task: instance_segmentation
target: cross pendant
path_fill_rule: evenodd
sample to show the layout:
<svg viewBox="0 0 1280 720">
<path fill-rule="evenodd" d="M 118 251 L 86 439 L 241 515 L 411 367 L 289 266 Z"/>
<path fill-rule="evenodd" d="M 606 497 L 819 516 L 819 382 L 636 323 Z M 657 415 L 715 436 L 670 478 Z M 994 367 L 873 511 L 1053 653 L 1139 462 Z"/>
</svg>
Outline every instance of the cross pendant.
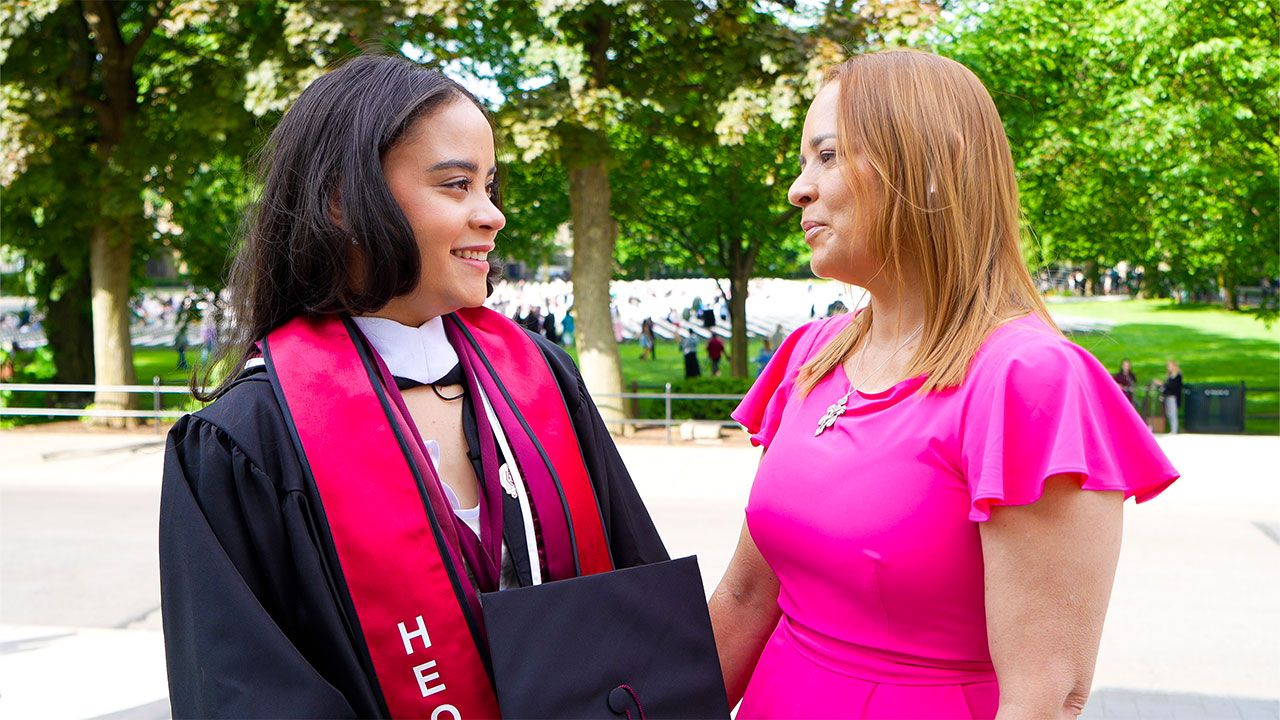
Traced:
<svg viewBox="0 0 1280 720">
<path fill-rule="evenodd" d="M 846 412 L 846 398 L 842 398 L 830 406 L 827 410 L 825 415 L 819 420 L 817 428 L 814 434 L 815 437 L 819 436 L 826 430 L 833 426 L 838 418 Z"/>
</svg>

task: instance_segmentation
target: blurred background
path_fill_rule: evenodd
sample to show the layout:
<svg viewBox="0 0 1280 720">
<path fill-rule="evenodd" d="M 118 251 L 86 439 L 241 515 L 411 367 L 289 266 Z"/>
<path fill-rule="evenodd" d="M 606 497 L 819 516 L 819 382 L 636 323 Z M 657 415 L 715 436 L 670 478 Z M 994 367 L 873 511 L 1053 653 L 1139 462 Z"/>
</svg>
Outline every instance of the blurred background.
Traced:
<svg viewBox="0 0 1280 720">
<path fill-rule="evenodd" d="M 589 385 L 612 417 L 645 412 L 604 396 L 680 378 L 679 362 L 653 373 L 619 355 L 618 340 L 635 342 L 646 317 L 656 321 L 657 358 L 680 359 L 662 346 L 691 324 L 704 341 L 719 333 L 727 345 L 726 378 L 701 389 L 741 392 L 755 371 L 759 340 L 829 310 L 856 305 L 858 293 L 810 284 L 805 246 L 784 191 L 797 170 L 799 124 L 825 69 L 853 53 L 885 47 L 918 47 L 954 57 L 974 70 L 995 96 L 1013 146 L 1026 220 L 1027 261 L 1046 295 L 1079 302 L 1070 315 L 1102 323 L 1067 329 L 1113 331 L 1093 348 L 1110 368 L 1130 356 L 1140 384 L 1164 375 L 1167 358 L 1180 359 L 1187 382 L 1247 383 L 1247 430 L 1280 431 L 1275 318 L 1280 257 L 1277 252 L 1278 11 L 1271 0 L 1006 0 L 1002 2 L 935 2 L 923 0 L 644 1 L 634 0 L 427 0 L 374 2 L 10 0 L 0 12 L 0 297 L 3 381 L 99 385 L 97 392 L 0 392 L 7 406 L 146 408 L 147 397 L 102 390 L 102 386 L 179 382 L 215 348 L 224 325 L 222 285 L 244 209 L 255 195 L 254 157 L 290 100 L 327 67 L 362 51 L 398 53 L 447 72 L 478 93 L 491 108 L 497 128 L 507 226 L 498 240 L 511 282 L 494 303 L 526 319 L 533 309 L 562 336 L 565 313 Z M 783 302 L 753 302 L 753 278 L 804 278 L 804 297 L 775 285 Z M 710 282 L 671 285 L 652 280 L 702 277 Z M 715 323 L 703 323 L 702 307 L 715 309 Z M 559 278 L 573 285 L 525 287 Z M 1088 300 L 1136 299 L 1113 305 Z"/>
<path fill-rule="evenodd" d="M 1129 538 L 1090 713 L 1098 717 L 1275 717 L 1280 675 L 1280 295 L 1280 9 L 1274 0 L 670 0 L 391 0 L 351 2 L 176 0 L 5 0 L 0 5 L 0 710 L 12 717 L 165 717 L 154 541 L 161 433 L 174 418 L 199 407 L 183 387 L 214 356 L 229 323 L 223 274 L 256 191 L 255 157 L 290 101 L 327 68 L 361 52 L 396 53 L 446 72 L 480 96 L 494 116 L 506 225 L 497 242 L 507 273 L 488 304 L 563 344 L 578 362 L 673 550 L 701 553 L 709 586 L 729 557 L 756 458 L 726 415 L 786 334 L 807 320 L 858 308 L 862 291 L 814 278 L 787 187 L 798 170 L 799 125 L 826 69 L 855 52 L 909 46 L 956 58 L 988 86 L 1006 124 L 1022 192 L 1026 261 L 1061 328 L 1108 366 L 1184 474 L 1165 507 L 1141 508 Z M 1186 382 L 1177 437 L 1159 398 L 1169 359 L 1178 362 Z M 689 378 L 680 339 L 691 339 L 701 373 Z M 714 374 L 709 347 L 723 345 Z"/>
</svg>

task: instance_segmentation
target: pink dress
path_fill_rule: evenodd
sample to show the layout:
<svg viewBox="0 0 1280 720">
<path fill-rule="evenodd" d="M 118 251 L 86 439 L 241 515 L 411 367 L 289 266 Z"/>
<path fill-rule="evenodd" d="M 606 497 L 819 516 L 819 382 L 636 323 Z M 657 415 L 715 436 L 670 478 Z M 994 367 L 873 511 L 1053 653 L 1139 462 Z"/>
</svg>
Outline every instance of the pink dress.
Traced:
<svg viewBox="0 0 1280 720">
<path fill-rule="evenodd" d="M 836 369 L 802 399 L 793 386 L 800 367 L 851 321 L 851 314 L 805 324 L 787 339 L 733 415 L 752 435 L 753 443 L 766 446 L 746 511 L 751 536 L 780 581 L 781 618 L 758 661 L 737 718 L 994 718 L 999 696 L 986 634 L 979 522 L 989 519 L 992 506 L 1029 504 L 1040 497 L 1045 479 L 1056 474 L 1076 474 L 1085 490 L 1118 490 L 1140 502 L 1153 498 L 1178 476 L 1109 374 L 1091 355 L 1030 315 L 999 326 L 984 343 L 960 387 L 920 396 L 921 376 L 879 393 L 854 393 L 845 415 L 819 437 L 813 436 L 818 420 L 851 386 L 844 371 Z"/>
</svg>

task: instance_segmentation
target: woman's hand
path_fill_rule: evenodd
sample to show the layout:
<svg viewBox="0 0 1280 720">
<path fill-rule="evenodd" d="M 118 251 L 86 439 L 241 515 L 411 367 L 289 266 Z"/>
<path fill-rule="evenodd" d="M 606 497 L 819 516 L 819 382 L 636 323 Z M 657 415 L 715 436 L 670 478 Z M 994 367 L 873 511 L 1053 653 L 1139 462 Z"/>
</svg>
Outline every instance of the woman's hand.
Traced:
<svg viewBox="0 0 1280 720">
<path fill-rule="evenodd" d="M 1000 687 L 1000 705 L 997 720 L 1073 718 L 1082 713 L 1091 685 L 1102 629 L 1120 549 L 1122 522 L 1122 492 L 1082 491 L 1076 475 L 1058 475 L 1047 479 L 1042 497 L 1031 505 L 998 507 L 980 528 L 985 570 L 985 594 L 989 644 Z"/>
<path fill-rule="evenodd" d="M 777 602 L 779 587 L 778 580 L 758 550 L 744 521 L 737 548 L 729 566 L 709 601 L 710 614 L 730 709 L 741 700 L 753 670 L 764 646 L 776 625 L 780 614 Z"/>
</svg>

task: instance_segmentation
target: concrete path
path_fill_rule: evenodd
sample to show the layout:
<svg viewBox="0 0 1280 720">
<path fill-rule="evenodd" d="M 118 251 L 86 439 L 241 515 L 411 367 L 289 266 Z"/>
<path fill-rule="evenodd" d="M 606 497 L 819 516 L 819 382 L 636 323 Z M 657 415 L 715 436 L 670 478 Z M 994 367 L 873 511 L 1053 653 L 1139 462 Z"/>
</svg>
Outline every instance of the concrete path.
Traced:
<svg viewBox="0 0 1280 720">
<path fill-rule="evenodd" d="M 162 448 L 153 434 L 97 432 L 48 433 L 26 429 L 0 432 L 0 718 L 125 718 L 147 720 L 169 717 L 158 606 L 155 536 Z M 1125 542 L 1087 718 L 1280 718 L 1280 455 L 1280 438 L 1184 435 L 1160 440 L 1185 478 L 1152 504 L 1127 507 Z M 737 441 L 710 445 L 623 444 L 622 451 L 673 555 L 698 554 L 709 593 L 729 561 L 738 533 L 758 452 Z"/>
</svg>

